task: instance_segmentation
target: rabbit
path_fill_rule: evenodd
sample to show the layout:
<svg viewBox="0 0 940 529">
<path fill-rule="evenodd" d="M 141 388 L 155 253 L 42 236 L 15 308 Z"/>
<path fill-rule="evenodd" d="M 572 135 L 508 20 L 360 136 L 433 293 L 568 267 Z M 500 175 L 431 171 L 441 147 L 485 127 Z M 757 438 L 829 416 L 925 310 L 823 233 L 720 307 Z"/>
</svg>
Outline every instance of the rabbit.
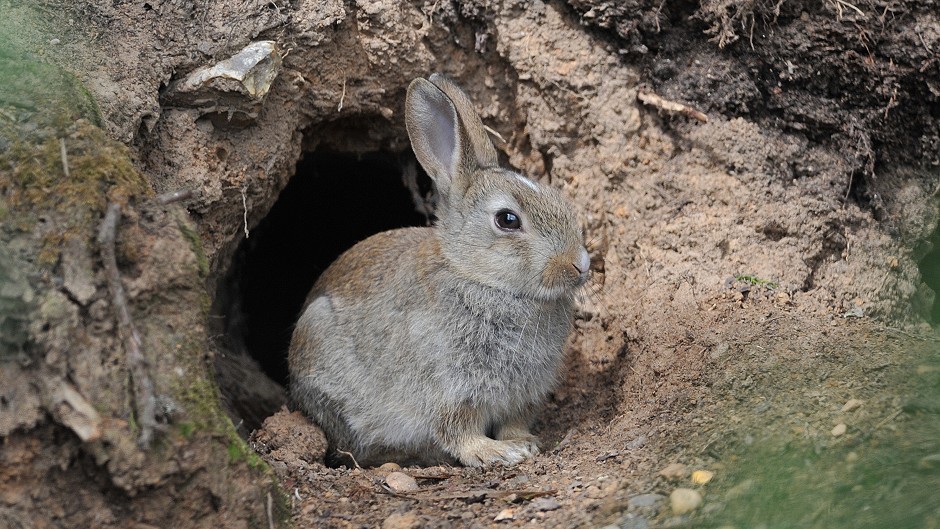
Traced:
<svg viewBox="0 0 940 529">
<path fill-rule="evenodd" d="M 289 384 L 292 403 L 319 424 L 327 436 L 334 463 L 345 452 L 363 466 L 397 461 L 413 464 L 514 465 L 539 453 L 538 444 L 529 427 L 536 413 L 559 381 L 563 360 L 563 346 L 571 327 L 575 294 L 588 279 L 590 262 L 574 210 L 558 191 L 498 165 L 496 150 L 468 96 L 447 77 L 438 74 L 416 79 L 408 86 L 405 109 L 406 127 L 417 159 L 430 176 L 438 192 L 436 226 L 396 229 L 371 236 L 340 255 L 315 282 L 293 332 L 289 352 Z"/>
</svg>

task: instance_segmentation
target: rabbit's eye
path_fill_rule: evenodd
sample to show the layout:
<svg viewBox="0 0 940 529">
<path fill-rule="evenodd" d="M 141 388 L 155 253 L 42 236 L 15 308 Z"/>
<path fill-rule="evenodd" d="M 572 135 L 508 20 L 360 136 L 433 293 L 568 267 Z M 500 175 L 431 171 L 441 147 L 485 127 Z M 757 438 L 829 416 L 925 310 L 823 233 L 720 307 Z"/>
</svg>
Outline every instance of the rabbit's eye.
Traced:
<svg viewBox="0 0 940 529">
<path fill-rule="evenodd" d="M 521 229 L 521 219 L 516 213 L 510 210 L 500 210 L 495 217 L 495 222 L 498 228 L 505 231 L 516 231 Z"/>
</svg>

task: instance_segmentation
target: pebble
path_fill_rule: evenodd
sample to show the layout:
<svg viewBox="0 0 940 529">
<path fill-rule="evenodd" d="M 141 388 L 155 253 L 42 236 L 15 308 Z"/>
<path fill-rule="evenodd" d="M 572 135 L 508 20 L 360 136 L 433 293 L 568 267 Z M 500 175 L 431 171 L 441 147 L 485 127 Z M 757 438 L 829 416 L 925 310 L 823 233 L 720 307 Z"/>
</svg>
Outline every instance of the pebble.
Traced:
<svg viewBox="0 0 940 529">
<path fill-rule="evenodd" d="M 848 400 L 841 409 L 842 412 L 848 412 L 856 409 L 860 407 L 865 402 L 858 399 L 853 399 Z"/>
<path fill-rule="evenodd" d="M 419 487 L 416 481 L 413 477 L 401 472 L 391 472 L 385 479 L 385 483 L 392 492 L 410 492 L 417 491 Z"/>
<path fill-rule="evenodd" d="M 664 496 L 653 493 L 648 493 L 635 496 L 628 499 L 628 509 L 640 509 L 654 506 L 655 504 L 664 499 Z"/>
<path fill-rule="evenodd" d="M 697 470 L 692 473 L 691 478 L 692 482 L 699 485 L 704 484 L 708 482 L 714 477 L 714 473 L 710 471 L 706 470 Z"/>
<path fill-rule="evenodd" d="M 847 429 L 847 425 L 844 423 L 839 423 L 832 429 L 831 434 L 836 437 L 840 436 L 846 433 Z"/>
<path fill-rule="evenodd" d="M 400 471 L 401 467 L 397 463 L 387 462 L 376 468 L 375 471 L 379 476 L 386 477 L 393 472 Z"/>
<path fill-rule="evenodd" d="M 716 360 L 727 354 L 731 346 L 726 342 L 720 342 L 710 353 L 711 359 Z"/>
<path fill-rule="evenodd" d="M 531 504 L 533 508 L 539 511 L 550 511 L 558 509 L 562 506 L 556 499 L 549 497 L 539 497 L 532 501 Z"/>
<path fill-rule="evenodd" d="M 620 529 L 649 529 L 649 522 L 645 517 L 630 513 L 626 515 L 618 521 L 618 525 L 614 527 Z"/>
<path fill-rule="evenodd" d="M 502 510 L 498 513 L 494 519 L 494 521 L 498 522 L 506 520 L 514 520 L 514 512 L 512 508 L 507 508 Z"/>
<path fill-rule="evenodd" d="M 694 490 L 685 488 L 677 488 L 670 495 L 670 501 L 673 512 L 680 515 L 690 512 L 701 506 L 703 499 L 700 493 Z"/>
<path fill-rule="evenodd" d="M 388 516 L 382 523 L 382 529 L 416 529 L 422 526 L 422 522 L 414 512 L 410 511 L 403 513 L 394 513 Z"/>
<path fill-rule="evenodd" d="M 859 456 L 856 452 L 852 451 L 847 454 L 845 459 L 847 463 L 854 463 L 858 461 L 859 457 Z"/>
<path fill-rule="evenodd" d="M 940 468 L 940 452 L 935 454 L 931 454 L 924 457 L 918 462 L 918 468 L 922 470 L 931 470 Z"/>
<path fill-rule="evenodd" d="M 676 480 L 684 478 L 689 473 L 686 465 L 679 463 L 671 463 L 658 472 L 659 475 L 668 479 Z"/>
</svg>

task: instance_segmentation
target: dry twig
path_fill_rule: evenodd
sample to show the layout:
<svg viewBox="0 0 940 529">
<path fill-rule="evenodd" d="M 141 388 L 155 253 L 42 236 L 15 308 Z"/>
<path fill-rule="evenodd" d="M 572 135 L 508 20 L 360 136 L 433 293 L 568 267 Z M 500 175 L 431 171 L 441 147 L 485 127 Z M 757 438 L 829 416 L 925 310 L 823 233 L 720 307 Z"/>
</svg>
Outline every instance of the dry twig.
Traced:
<svg viewBox="0 0 940 529">
<path fill-rule="evenodd" d="M 270 529 L 275 529 L 275 525 L 273 515 L 273 501 L 271 493 L 267 492 L 266 498 L 267 502 L 266 507 L 266 512 L 269 528 Z"/>
<path fill-rule="evenodd" d="M 249 231 L 247 219 L 248 212 L 247 209 L 247 205 L 246 186 L 243 186 L 240 190 L 243 208 L 243 227 L 246 240 L 249 237 Z"/>
<path fill-rule="evenodd" d="M 361 470 L 362 468 L 358 463 L 352 453 L 344 450 L 336 449 L 336 452 L 340 453 L 340 454 L 348 456 L 351 459 L 353 463 L 356 468 Z"/>
<path fill-rule="evenodd" d="M 160 205 L 166 205 L 191 198 L 192 198 L 193 194 L 192 190 L 186 189 L 177 190 L 158 195 L 155 199 Z"/>
<path fill-rule="evenodd" d="M 346 95 L 346 91 L 347 79 L 344 73 L 341 96 L 337 108 L 337 112 L 341 112 L 343 108 Z"/>
<path fill-rule="evenodd" d="M 149 448 L 153 435 L 153 430 L 156 425 L 154 387 L 148 372 L 148 365 L 141 349 L 141 340 L 131 318 L 126 296 L 117 264 L 115 245 L 117 226 L 120 219 L 120 206 L 112 202 L 108 204 L 105 216 L 100 226 L 97 240 L 105 268 L 108 284 L 119 332 L 125 345 L 128 365 L 134 387 L 137 420 L 140 426 L 140 435 L 137 443 L 144 449 Z"/>
<path fill-rule="evenodd" d="M 673 101 L 667 100 L 656 94 L 651 92 L 639 91 L 636 98 L 642 103 L 646 105 L 655 107 L 668 112 L 674 113 L 678 113 L 697 120 L 703 123 L 707 123 L 708 119 L 705 114 L 687 105 Z"/>
<path fill-rule="evenodd" d="M 184 200 L 188 200 L 193 197 L 193 193 L 192 189 L 178 189 L 175 191 L 170 191 L 157 196 L 157 202 L 163 206 Z"/>
<path fill-rule="evenodd" d="M 67 154 L 67 150 L 66 145 L 65 138 L 60 138 L 60 151 L 63 170 L 64 175 L 68 180 L 70 177 L 70 171 Z"/>
</svg>

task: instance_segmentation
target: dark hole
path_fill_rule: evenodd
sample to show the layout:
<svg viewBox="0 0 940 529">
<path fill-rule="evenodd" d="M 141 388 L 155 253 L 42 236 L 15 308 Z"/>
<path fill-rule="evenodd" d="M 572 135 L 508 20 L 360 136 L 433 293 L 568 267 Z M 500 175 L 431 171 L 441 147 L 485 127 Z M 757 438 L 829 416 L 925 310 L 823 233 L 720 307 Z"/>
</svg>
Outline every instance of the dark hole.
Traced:
<svg viewBox="0 0 940 529">
<path fill-rule="evenodd" d="M 298 165 L 297 171 L 268 214 L 250 233 L 237 252 L 229 285 L 234 290 L 232 310 L 225 312 L 227 333 L 230 340 L 238 341 L 271 379 L 283 385 L 287 382 L 287 351 L 293 327 L 308 293 L 320 273 L 344 251 L 372 234 L 399 227 L 427 225 L 428 218 L 417 211 L 412 195 L 402 182 L 403 167 L 417 168 L 411 152 L 404 155 L 380 152 L 359 155 L 333 152 L 314 152 L 304 156 Z M 426 191 L 431 182 L 421 172 L 419 180 Z"/>
</svg>

